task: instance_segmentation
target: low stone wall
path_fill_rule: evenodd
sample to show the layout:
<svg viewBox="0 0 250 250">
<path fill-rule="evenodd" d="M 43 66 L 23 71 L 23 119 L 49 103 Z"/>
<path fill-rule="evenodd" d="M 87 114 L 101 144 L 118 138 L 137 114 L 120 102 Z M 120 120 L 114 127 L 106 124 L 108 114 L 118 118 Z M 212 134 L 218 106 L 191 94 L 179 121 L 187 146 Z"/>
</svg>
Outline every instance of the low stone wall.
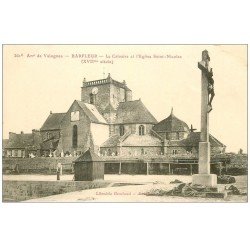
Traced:
<svg viewBox="0 0 250 250">
<path fill-rule="evenodd" d="M 19 173 L 28 174 L 30 173 L 35 174 L 33 173 L 51 174 L 56 173 L 57 163 L 61 163 L 63 167 L 63 173 L 71 173 L 72 171 L 72 163 L 77 157 L 48 158 L 43 157 L 39 157 L 35 158 L 3 158 L 3 173 L 5 174 L 12 173 L 15 168 L 17 164 Z"/>
<path fill-rule="evenodd" d="M 110 183 L 102 180 L 98 181 L 40 181 L 11 181 L 3 181 L 3 196 L 2 198 L 3 202 L 17 201 L 21 201 L 53 195 L 71 192 L 83 190 L 88 189 L 100 188 L 107 187 Z"/>
</svg>

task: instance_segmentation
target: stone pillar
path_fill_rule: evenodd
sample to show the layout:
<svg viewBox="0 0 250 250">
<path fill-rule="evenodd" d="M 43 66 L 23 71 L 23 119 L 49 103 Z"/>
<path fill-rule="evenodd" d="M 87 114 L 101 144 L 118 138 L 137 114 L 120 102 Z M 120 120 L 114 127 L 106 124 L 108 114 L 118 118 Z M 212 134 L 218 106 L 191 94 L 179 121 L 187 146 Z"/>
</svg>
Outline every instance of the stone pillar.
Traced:
<svg viewBox="0 0 250 250">
<path fill-rule="evenodd" d="M 208 102 L 208 80 L 206 76 L 206 71 L 202 69 L 201 84 L 201 130 L 199 146 L 199 174 L 210 174 L 210 151 L 209 132 L 209 123 Z"/>
<path fill-rule="evenodd" d="M 146 170 L 146 174 L 149 175 L 149 163 L 147 161 L 146 165 L 147 164 Z"/>
<path fill-rule="evenodd" d="M 191 163 L 190 165 L 190 175 L 194 174 L 193 173 L 193 168 Z"/>
<path fill-rule="evenodd" d="M 119 164 L 119 175 L 121 175 L 121 161 Z"/>
<path fill-rule="evenodd" d="M 210 58 L 207 51 L 205 49 L 202 53 L 202 61 L 198 63 L 198 67 L 201 71 L 201 132 L 199 146 L 199 170 L 198 168 L 199 173 L 197 175 L 193 175 L 193 179 L 192 183 L 195 184 L 202 185 L 210 187 L 213 187 L 217 185 L 217 176 L 210 173 L 210 153 L 209 130 L 209 123 L 208 100 L 209 97 L 208 92 L 208 81 L 207 74 L 210 70 L 209 64 Z"/>
</svg>

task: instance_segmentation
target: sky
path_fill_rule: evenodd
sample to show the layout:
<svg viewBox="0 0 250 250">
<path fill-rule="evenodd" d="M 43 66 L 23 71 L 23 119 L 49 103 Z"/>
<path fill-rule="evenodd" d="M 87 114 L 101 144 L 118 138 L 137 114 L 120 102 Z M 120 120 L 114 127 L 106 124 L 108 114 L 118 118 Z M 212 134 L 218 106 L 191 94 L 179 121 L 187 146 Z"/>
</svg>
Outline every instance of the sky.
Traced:
<svg viewBox="0 0 250 250">
<path fill-rule="evenodd" d="M 215 97 L 213 103 L 213 110 L 210 114 L 210 133 L 227 146 L 227 152 L 237 152 L 241 147 L 246 153 L 247 147 L 247 45 L 241 45 L 4 45 L 3 50 L 3 138 L 8 139 L 8 132 L 19 132 L 31 133 L 31 129 L 40 129 L 50 112 L 67 112 L 74 100 L 80 100 L 83 77 L 88 81 L 105 78 L 110 73 L 112 78 L 119 81 L 125 80 L 128 86 L 133 92 L 133 100 L 141 98 L 142 101 L 159 122 L 164 119 L 170 114 L 172 106 L 175 115 L 180 119 L 200 130 L 201 72 L 197 66 L 202 50 L 207 49 L 211 57 L 210 65 L 213 69 L 215 85 Z"/>
</svg>

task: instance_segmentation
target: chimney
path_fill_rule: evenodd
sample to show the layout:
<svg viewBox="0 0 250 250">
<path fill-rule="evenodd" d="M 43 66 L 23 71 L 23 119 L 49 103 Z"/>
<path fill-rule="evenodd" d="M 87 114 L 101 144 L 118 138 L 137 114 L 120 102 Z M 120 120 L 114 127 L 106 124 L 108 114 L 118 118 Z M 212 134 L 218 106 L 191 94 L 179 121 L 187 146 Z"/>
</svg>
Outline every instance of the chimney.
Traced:
<svg viewBox="0 0 250 250">
<path fill-rule="evenodd" d="M 21 131 L 21 135 L 22 134 L 25 132 Z"/>
<path fill-rule="evenodd" d="M 52 111 L 50 111 L 50 114 L 52 114 Z"/>
</svg>

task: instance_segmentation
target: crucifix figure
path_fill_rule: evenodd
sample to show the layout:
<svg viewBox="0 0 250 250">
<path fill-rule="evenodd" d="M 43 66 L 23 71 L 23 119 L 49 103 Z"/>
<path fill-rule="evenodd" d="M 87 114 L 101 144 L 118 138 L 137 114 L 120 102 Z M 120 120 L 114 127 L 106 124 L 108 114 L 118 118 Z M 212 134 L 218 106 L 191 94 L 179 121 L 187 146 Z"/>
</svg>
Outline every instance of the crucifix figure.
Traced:
<svg viewBox="0 0 250 250">
<path fill-rule="evenodd" d="M 208 93 L 209 97 L 208 108 L 209 108 L 208 112 L 210 112 L 212 109 L 212 101 L 215 95 L 214 89 L 214 85 L 213 74 L 212 67 L 211 70 L 207 72 L 208 84 Z"/>
<path fill-rule="evenodd" d="M 209 51 L 204 50 L 202 53 L 202 60 L 203 61 L 199 62 L 198 66 L 204 73 L 205 78 L 206 76 L 207 84 L 207 92 L 208 98 L 207 102 L 208 108 L 207 113 L 211 112 L 212 108 L 212 102 L 215 95 L 214 88 L 213 70 L 212 69 L 209 65 L 210 59 L 208 52 Z"/>
</svg>

